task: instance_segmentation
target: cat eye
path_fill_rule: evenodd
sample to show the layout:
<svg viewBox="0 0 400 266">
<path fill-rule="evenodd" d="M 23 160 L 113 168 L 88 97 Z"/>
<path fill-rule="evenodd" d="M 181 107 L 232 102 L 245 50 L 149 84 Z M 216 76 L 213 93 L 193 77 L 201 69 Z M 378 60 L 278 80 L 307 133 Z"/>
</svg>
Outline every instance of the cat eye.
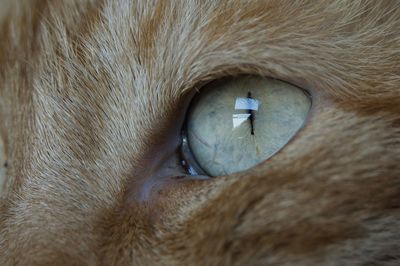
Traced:
<svg viewBox="0 0 400 266">
<path fill-rule="evenodd" d="M 182 144 L 181 148 L 182 164 L 191 175 L 202 175 L 217 176 L 230 174 L 248 169 L 271 157 L 288 143 L 305 122 L 311 107 L 311 98 L 307 92 L 291 84 L 275 79 L 252 76 L 244 76 L 212 82 L 202 89 L 193 99 L 187 115 L 182 134 Z"/>
</svg>

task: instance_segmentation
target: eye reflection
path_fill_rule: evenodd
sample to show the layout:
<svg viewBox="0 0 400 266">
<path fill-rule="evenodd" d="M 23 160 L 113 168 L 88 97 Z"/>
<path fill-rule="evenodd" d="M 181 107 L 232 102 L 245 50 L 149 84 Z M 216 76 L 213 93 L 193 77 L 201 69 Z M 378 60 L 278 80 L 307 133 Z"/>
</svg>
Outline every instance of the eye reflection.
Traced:
<svg viewBox="0 0 400 266">
<path fill-rule="evenodd" d="M 250 129 L 251 135 L 254 135 L 255 111 L 258 111 L 259 101 L 255 99 L 252 98 L 252 93 L 248 91 L 247 98 L 236 98 L 235 105 L 235 110 L 246 110 L 247 113 L 244 114 L 238 113 L 232 115 L 233 124 L 233 128 L 235 128 L 239 126 L 243 123 L 248 120 L 250 124 Z"/>
<path fill-rule="evenodd" d="M 311 106 L 311 100 L 308 94 L 301 89 L 290 84 L 277 80 L 259 77 L 247 76 L 214 82 L 203 89 L 192 103 L 186 119 L 186 123 L 183 133 L 182 152 L 184 165 L 190 174 L 207 174 L 211 176 L 225 175 L 245 170 L 271 157 L 289 141 L 303 125 Z"/>
</svg>

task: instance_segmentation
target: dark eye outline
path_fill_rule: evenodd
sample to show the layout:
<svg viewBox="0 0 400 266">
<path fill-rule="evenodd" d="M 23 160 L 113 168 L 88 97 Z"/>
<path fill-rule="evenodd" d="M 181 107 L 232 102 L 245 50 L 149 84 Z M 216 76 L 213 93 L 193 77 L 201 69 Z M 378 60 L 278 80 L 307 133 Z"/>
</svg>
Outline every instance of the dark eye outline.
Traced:
<svg viewBox="0 0 400 266">
<path fill-rule="evenodd" d="M 204 170 L 197 161 L 193 154 L 188 140 L 187 131 L 187 112 L 189 112 L 191 105 L 197 101 L 197 97 L 204 89 L 208 89 L 209 84 L 216 82 L 222 82 L 231 78 L 237 78 L 241 76 L 254 76 L 251 74 L 241 74 L 243 75 L 229 76 L 225 76 L 221 78 L 215 79 L 202 85 L 191 98 L 189 105 L 185 114 L 185 117 L 180 136 L 181 142 L 179 153 L 179 157 L 181 165 L 184 169 L 187 174 L 191 176 L 199 176 L 212 178 L 219 177 L 211 175 Z M 261 162 L 264 162 L 269 159 L 273 157 L 278 153 L 293 140 L 296 136 L 307 124 L 310 118 L 310 116 L 314 108 L 314 95 L 313 90 L 305 89 L 306 86 L 299 86 L 294 83 L 286 81 L 287 80 L 266 76 L 258 76 L 270 79 L 280 81 L 292 86 L 296 87 L 304 93 L 310 100 L 310 106 L 307 117 L 306 117 L 301 126 L 295 133 L 288 141 L 288 142 L 279 149 L 273 154 Z M 248 170 L 256 166 L 257 164 L 247 169 Z M 227 173 L 223 174 L 227 176 Z"/>
</svg>

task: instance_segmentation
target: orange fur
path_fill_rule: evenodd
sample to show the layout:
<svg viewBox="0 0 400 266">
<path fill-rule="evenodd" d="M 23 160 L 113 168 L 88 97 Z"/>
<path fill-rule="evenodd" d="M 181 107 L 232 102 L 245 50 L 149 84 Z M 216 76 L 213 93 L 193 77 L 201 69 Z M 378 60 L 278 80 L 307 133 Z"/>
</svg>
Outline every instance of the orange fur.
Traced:
<svg viewBox="0 0 400 266">
<path fill-rule="evenodd" d="M 400 3 L 394 0 L 310 1 L 303 0 L 145 1 L 115 0 L 55 1 L 29 0 L 19 1 L 1 0 L 3 10 L 0 14 L 0 132 L 8 165 L 0 203 L 0 265 L 327 265 L 400 265 L 400 132 L 399 128 L 400 98 Z M 179 135 L 186 108 L 194 91 L 211 80 L 244 74 L 268 76 L 291 82 L 309 90 L 313 96 L 313 108 L 306 125 L 284 149 L 267 161 L 241 173 L 206 180 L 176 179 L 167 174 L 170 168 L 178 168 Z"/>
</svg>

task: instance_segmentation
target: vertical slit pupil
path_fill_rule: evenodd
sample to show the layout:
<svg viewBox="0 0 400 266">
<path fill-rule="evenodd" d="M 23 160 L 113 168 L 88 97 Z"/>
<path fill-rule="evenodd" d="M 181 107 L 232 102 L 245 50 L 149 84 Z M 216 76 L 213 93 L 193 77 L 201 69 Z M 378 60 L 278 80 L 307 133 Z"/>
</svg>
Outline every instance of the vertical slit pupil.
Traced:
<svg viewBox="0 0 400 266">
<path fill-rule="evenodd" d="M 250 114 L 249 120 L 250 120 L 251 131 L 251 135 L 254 135 L 254 111 L 252 109 L 248 109 L 248 113 Z M 247 98 L 252 99 L 251 92 L 248 92 Z"/>
</svg>

